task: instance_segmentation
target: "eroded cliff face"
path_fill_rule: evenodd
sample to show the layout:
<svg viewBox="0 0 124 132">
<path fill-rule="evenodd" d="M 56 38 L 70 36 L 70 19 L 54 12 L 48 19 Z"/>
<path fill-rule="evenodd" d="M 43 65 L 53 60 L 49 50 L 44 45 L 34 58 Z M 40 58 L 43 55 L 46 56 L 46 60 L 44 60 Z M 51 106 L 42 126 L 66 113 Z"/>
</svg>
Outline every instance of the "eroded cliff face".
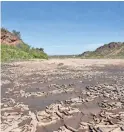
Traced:
<svg viewBox="0 0 124 132">
<path fill-rule="evenodd" d="M 23 43 L 21 39 L 17 36 L 16 36 L 12 33 L 6 30 L 2 29 L 1 30 L 1 44 L 15 45 L 17 45 Z"/>
</svg>

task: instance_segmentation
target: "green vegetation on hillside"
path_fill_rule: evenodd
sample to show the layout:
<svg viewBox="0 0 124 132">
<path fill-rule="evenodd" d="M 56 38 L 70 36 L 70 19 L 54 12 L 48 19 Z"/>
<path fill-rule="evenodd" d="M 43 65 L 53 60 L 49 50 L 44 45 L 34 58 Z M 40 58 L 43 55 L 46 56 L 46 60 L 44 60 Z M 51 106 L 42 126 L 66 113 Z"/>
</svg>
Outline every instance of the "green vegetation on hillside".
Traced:
<svg viewBox="0 0 124 132">
<path fill-rule="evenodd" d="M 36 59 L 48 59 L 48 57 L 46 53 L 45 53 L 43 48 L 32 48 L 27 44 L 25 44 L 21 38 L 21 35 L 19 31 L 14 30 L 11 32 L 7 30 L 8 29 L 2 27 L 1 30 L 1 43 L 2 41 L 1 48 L 1 60 L 2 62 L 7 61 L 15 60 L 19 60 Z"/>
<path fill-rule="evenodd" d="M 48 58 L 47 54 L 40 50 L 33 48 L 32 49 L 29 45 L 22 43 L 24 44 L 20 44 L 16 46 L 9 45 L 3 44 L 1 44 L 1 59 L 2 63 L 4 61 L 16 60 L 20 60 L 25 59 L 23 60 L 32 59 L 37 59 L 35 58 L 40 59 L 48 59 Z"/>
</svg>

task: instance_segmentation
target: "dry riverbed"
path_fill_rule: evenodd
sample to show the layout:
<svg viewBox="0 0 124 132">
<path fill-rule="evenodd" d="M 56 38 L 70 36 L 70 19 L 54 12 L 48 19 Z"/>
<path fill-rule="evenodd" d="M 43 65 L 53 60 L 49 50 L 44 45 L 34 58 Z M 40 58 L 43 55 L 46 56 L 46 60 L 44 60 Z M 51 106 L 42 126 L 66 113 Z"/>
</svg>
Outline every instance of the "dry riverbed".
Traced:
<svg viewBox="0 0 124 132">
<path fill-rule="evenodd" d="M 10 63 L 2 64 L 1 69 L 1 131 L 4 132 L 123 132 L 124 130 L 124 60 L 108 59 L 109 60 L 101 59 L 97 60 L 97 59 L 88 60 L 82 59 L 51 59 L 49 60 L 43 60 L 45 61 L 36 60 L 20 62 L 14 62 Z"/>
</svg>

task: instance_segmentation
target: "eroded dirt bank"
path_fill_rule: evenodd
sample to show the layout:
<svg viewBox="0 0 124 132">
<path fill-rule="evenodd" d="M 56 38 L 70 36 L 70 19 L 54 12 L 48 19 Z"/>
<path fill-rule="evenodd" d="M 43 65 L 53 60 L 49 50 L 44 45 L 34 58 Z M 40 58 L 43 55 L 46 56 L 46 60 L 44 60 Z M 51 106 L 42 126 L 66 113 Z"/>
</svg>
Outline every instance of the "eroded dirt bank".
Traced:
<svg viewBox="0 0 124 132">
<path fill-rule="evenodd" d="M 119 132 L 124 131 L 124 60 L 101 60 L 69 59 L 50 59 L 52 60 L 39 61 L 15 62 L 6 64 L 2 64 L 1 75 L 2 82 L 1 87 L 1 128 L 3 132 Z"/>
</svg>

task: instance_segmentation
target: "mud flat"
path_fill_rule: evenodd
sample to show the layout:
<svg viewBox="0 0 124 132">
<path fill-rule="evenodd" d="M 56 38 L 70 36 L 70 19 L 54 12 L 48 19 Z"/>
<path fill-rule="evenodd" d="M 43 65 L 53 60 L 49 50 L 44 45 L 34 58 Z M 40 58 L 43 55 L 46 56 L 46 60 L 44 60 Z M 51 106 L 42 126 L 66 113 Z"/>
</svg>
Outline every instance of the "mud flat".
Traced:
<svg viewBox="0 0 124 132">
<path fill-rule="evenodd" d="M 30 61 L 18 62 L 7 63 L 2 64 L 1 73 L 1 131 L 4 132 L 120 132 L 124 131 L 124 60 L 108 59 L 107 60 L 103 59 L 92 59 L 51 59 L 49 60 L 34 60 Z"/>
</svg>

